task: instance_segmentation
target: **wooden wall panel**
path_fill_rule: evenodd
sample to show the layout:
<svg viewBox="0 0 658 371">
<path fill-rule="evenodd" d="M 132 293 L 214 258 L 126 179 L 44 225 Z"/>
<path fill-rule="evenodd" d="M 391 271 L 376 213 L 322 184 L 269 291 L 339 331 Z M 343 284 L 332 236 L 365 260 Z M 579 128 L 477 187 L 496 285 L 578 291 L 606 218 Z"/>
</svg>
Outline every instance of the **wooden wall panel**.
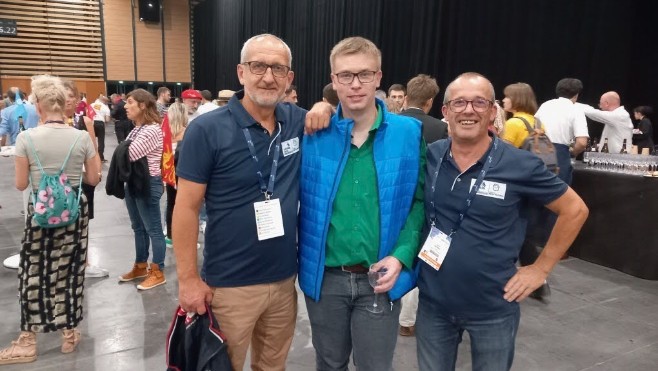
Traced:
<svg viewBox="0 0 658 371">
<path fill-rule="evenodd" d="M 156 24 L 139 21 L 139 16 L 136 10 L 135 15 L 136 44 L 135 49 L 137 56 L 137 80 L 142 81 L 164 81 L 163 64 L 163 58 L 162 27 L 160 23 Z"/>
<path fill-rule="evenodd" d="M 0 0 L 0 18 L 13 19 L 17 21 L 18 37 L 0 37 L 0 73 L 4 78 L 17 77 L 27 77 L 37 74 L 51 74 L 65 77 L 92 80 L 103 80 L 102 43 L 99 2 L 95 0 L 81 0 L 73 2 L 68 0 Z"/>
<path fill-rule="evenodd" d="M 106 90 L 105 82 L 96 80 L 84 80 L 72 79 L 75 83 L 80 93 L 86 93 L 90 97 L 96 97 L 101 93 L 105 94 Z M 31 82 L 31 78 L 26 77 L 22 78 L 8 77 L 3 77 L 0 82 L 3 88 L 3 93 L 7 92 L 10 87 L 17 87 L 29 94 L 31 90 L 30 86 Z"/>
<path fill-rule="evenodd" d="M 135 42 L 133 46 L 133 23 L 131 7 L 131 0 L 105 0 L 103 7 L 103 22 L 105 34 L 105 40 L 107 67 L 107 80 L 135 81 L 174 82 L 191 83 L 189 0 L 161 0 L 163 7 L 163 17 L 160 24 L 140 22 L 137 0 L 134 4 Z M 166 75 L 163 69 L 163 50 L 162 25 L 165 30 L 165 40 L 164 53 L 166 60 Z M 137 74 L 135 77 L 135 53 L 137 61 Z"/>
<path fill-rule="evenodd" d="M 191 82 L 191 65 L 190 26 L 189 7 L 187 2 L 175 0 L 164 0 L 163 5 L 164 5 L 163 16 L 165 31 L 166 76 L 168 81 L 173 82 Z"/>
<path fill-rule="evenodd" d="M 107 80 L 122 80 L 135 81 L 133 36 L 132 31 L 131 4 L 131 0 L 112 0 L 110 1 L 104 1 L 103 8 L 104 42 L 105 40 Z"/>
</svg>

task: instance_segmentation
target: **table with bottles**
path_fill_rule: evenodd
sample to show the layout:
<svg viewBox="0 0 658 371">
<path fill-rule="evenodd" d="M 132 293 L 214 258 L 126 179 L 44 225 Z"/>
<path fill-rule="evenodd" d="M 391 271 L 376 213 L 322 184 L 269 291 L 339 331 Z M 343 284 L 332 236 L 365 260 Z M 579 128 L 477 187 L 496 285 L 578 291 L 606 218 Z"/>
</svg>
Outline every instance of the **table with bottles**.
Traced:
<svg viewBox="0 0 658 371">
<path fill-rule="evenodd" d="M 590 152 L 583 159 L 587 159 L 587 163 L 578 161 L 574 165 L 572 187 L 586 203 L 590 211 L 589 217 L 568 253 L 571 256 L 621 271 L 634 276 L 651 280 L 658 280 L 658 230 L 656 226 L 658 215 L 658 156 Z"/>
</svg>

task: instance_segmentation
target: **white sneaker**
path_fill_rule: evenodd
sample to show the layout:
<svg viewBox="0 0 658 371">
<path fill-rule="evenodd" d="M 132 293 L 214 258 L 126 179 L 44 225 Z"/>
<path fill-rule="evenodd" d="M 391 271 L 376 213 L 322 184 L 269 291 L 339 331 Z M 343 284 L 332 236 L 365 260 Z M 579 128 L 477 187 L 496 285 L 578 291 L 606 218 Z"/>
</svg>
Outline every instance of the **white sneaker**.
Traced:
<svg viewBox="0 0 658 371">
<path fill-rule="evenodd" d="M 200 249 L 201 246 L 200 243 L 197 242 L 197 250 Z"/>
<path fill-rule="evenodd" d="M 85 277 L 90 278 L 100 278 L 109 276 L 109 271 L 105 269 L 95 266 L 88 265 L 85 270 Z"/>
<path fill-rule="evenodd" d="M 199 228 L 201 232 L 201 233 L 205 234 L 206 227 L 206 223 L 207 222 L 203 221 L 199 223 Z"/>
<path fill-rule="evenodd" d="M 3 261 L 4 268 L 5 267 L 11 269 L 18 269 L 20 262 L 20 256 L 19 254 L 15 254 L 10 256 Z"/>
</svg>

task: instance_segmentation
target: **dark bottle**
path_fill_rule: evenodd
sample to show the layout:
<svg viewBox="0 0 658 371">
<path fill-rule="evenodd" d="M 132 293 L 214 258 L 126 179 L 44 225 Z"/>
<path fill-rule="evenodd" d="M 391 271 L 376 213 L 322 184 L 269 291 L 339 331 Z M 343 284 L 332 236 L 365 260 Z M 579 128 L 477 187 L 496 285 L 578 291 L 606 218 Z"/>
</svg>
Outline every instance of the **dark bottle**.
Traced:
<svg viewBox="0 0 658 371">
<path fill-rule="evenodd" d="M 604 144 L 601 150 L 601 153 L 609 153 L 608 144 L 608 138 L 605 138 L 604 140 Z"/>
<path fill-rule="evenodd" d="M 22 115 L 18 117 L 19 128 L 19 132 L 25 131 L 24 123 Z"/>
<path fill-rule="evenodd" d="M 621 154 L 628 154 L 627 147 L 627 139 L 625 139 L 624 138 L 622 147 L 620 153 Z"/>
<path fill-rule="evenodd" d="M 591 152 L 598 152 L 598 141 L 596 137 L 594 140 L 591 148 Z"/>
</svg>

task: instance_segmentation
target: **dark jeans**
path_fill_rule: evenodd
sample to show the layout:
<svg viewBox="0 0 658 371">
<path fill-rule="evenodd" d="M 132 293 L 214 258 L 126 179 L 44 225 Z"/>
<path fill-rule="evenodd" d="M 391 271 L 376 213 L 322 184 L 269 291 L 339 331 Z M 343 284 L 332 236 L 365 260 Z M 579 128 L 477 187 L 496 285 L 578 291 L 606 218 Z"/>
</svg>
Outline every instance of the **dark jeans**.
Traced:
<svg viewBox="0 0 658 371">
<path fill-rule="evenodd" d="M 369 284 L 367 274 L 355 274 L 341 271 L 340 269 L 328 268 L 325 272 L 322 285 L 320 300 L 317 302 L 305 295 L 305 299 L 312 331 L 312 342 L 316 352 L 316 369 L 320 371 L 335 370 L 347 371 L 351 352 L 357 370 L 369 370 L 388 371 L 392 370 L 392 362 L 397 339 L 398 321 L 401 307 L 399 300 L 391 303 L 387 294 L 377 294 L 377 302 L 385 310 L 381 313 L 371 313 L 365 308 L 373 303 L 375 298 L 373 289 Z"/>
<path fill-rule="evenodd" d="M 105 123 L 102 121 L 94 121 L 94 129 L 98 142 L 98 150 L 101 161 L 105 161 L 104 153 L 105 143 Z"/>
<path fill-rule="evenodd" d="M 168 184 L 165 185 L 167 198 L 166 203 L 166 235 L 170 240 L 172 237 L 172 229 L 173 211 L 175 204 L 175 200 L 177 192 L 176 188 Z"/>
<path fill-rule="evenodd" d="M 161 176 L 151 176 L 149 180 L 150 184 L 150 194 L 147 198 L 131 195 L 127 185 L 125 189 L 125 200 L 131 222 L 131 226 L 134 232 L 136 256 L 135 263 L 143 263 L 148 261 L 149 253 L 149 241 L 152 246 L 153 254 L 152 262 L 158 264 L 160 268 L 164 268 L 165 251 L 166 251 L 165 238 L 162 232 L 160 204 L 160 199 L 163 192 L 163 185 Z"/>
<path fill-rule="evenodd" d="M 451 371 L 455 370 L 459 343 L 462 339 L 463 332 L 467 330 L 470 338 L 472 365 L 472 371 L 505 371 L 510 369 L 513 362 L 515 347 L 515 338 L 518 330 L 520 315 L 518 308 L 515 312 L 505 316 L 486 319 L 476 320 L 443 314 L 442 310 L 435 304 L 420 294 L 416 325 L 417 351 L 419 370 L 424 371 Z"/>
<path fill-rule="evenodd" d="M 127 120 L 120 120 L 115 122 L 115 132 L 117 139 L 118 143 L 120 143 L 125 140 L 130 132 L 134 127 L 133 123 L 131 121 Z"/>
</svg>

